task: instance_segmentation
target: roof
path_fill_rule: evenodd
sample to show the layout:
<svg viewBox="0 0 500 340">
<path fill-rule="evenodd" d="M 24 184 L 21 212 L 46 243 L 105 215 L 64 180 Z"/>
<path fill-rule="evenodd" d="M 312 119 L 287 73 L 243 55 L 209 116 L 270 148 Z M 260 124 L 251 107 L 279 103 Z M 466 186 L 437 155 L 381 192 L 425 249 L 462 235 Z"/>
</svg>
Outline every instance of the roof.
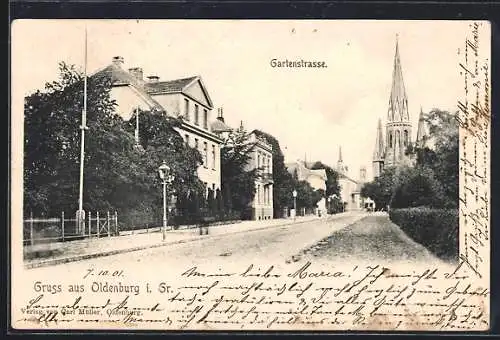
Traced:
<svg viewBox="0 0 500 340">
<path fill-rule="evenodd" d="M 312 170 L 305 167 L 303 162 L 297 161 L 299 162 L 291 163 L 286 163 L 285 165 L 289 173 L 294 174 L 295 170 L 299 171 L 300 169 L 299 180 L 304 180 L 308 177 L 312 175 L 313 176 L 319 177 L 325 181 L 327 180 L 327 176 L 326 171 L 325 169 L 318 169 Z"/>
<path fill-rule="evenodd" d="M 225 123 L 218 119 L 215 119 L 211 124 L 211 128 L 213 132 L 217 133 L 224 132 L 228 132 L 232 131 L 232 128 L 225 124 Z"/>
<path fill-rule="evenodd" d="M 122 85 L 131 85 L 152 108 L 155 108 L 161 110 L 165 109 L 155 100 L 149 94 L 144 87 L 145 82 L 138 79 L 127 71 L 116 65 L 112 64 L 94 73 L 92 76 L 109 76 L 113 85 L 115 86 Z"/>
<path fill-rule="evenodd" d="M 166 81 L 148 82 L 144 82 L 144 86 L 148 93 L 152 94 L 167 93 L 182 93 L 192 84 L 196 82 L 200 82 L 202 91 L 206 98 L 210 107 L 213 107 L 213 103 L 202 81 L 200 76 L 194 76 L 190 77 Z"/>
<path fill-rule="evenodd" d="M 148 92 L 168 92 L 166 93 L 180 92 L 183 90 L 195 80 L 200 77 L 196 76 L 191 77 L 166 81 L 161 81 L 149 83 L 145 83 L 145 86 Z"/>
</svg>

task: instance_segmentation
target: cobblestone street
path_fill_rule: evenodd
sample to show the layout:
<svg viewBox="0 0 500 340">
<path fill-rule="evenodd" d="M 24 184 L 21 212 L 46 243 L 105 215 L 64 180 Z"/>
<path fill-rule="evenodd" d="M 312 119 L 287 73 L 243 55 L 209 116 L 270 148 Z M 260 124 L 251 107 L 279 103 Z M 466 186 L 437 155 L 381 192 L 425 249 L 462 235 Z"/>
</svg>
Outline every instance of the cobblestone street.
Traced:
<svg viewBox="0 0 500 340">
<path fill-rule="evenodd" d="M 373 263 L 409 262 L 418 263 L 441 262 L 422 246 L 411 240 L 395 225 L 390 222 L 386 216 L 371 216 L 365 213 L 351 213 L 340 216 L 335 216 L 282 226 L 272 226 L 268 228 L 216 235 L 148 249 L 47 267 L 31 269 L 29 272 L 46 274 L 64 268 L 70 271 L 77 270 L 83 271 L 89 267 L 117 267 L 140 271 L 146 268 L 162 268 L 198 266 L 218 264 L 222 266 L 240 263 L 272 263 L 277 265 L 309 259 L 316 261 L 336 263 L 347 263 L 368 260 Z"/>
</svg>

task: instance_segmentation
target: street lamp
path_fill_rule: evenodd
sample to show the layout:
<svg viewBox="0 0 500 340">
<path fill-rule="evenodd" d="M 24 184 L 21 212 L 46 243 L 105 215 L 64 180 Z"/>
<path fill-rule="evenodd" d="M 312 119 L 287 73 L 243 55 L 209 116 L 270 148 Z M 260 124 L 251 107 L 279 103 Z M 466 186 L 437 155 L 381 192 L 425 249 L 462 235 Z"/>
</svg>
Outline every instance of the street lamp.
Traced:
<svg viewBox="0 0 500 340">
<path fill-rule="evenodd" d="M 167 216 L 167 189 L 167 184 L 171 184 L 174 180 L 174 176 L 170 174 L 170 168 L 166 163 L 164 160 L 161 166 L 158 168 L 159 176 L 162 181 L 163 187 L 163 215 L 162 238 L 164 242 L 166 238 Z"/>
<path fill-rule="evenodd" d="M 295 222 L 297 211 L 296 201 L 297 195 L 297 191 L 294 189 L 292 193 L 294 200 L 294 220 Z"/>
</svg>

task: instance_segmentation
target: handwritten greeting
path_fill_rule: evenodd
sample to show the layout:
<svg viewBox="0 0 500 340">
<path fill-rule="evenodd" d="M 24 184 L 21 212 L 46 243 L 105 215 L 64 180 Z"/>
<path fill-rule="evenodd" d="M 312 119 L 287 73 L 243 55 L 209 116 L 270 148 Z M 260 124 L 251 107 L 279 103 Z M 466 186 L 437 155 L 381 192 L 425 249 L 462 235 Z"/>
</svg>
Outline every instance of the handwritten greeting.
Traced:
<svg viewBox="0 0 500 340">
<path fill-rule="evenodd" d="M 460 177 L 460 226 L 461 234 L 460 257 L 475 273 L 477 277 L 482 278 L 489 273 L 489 259 L 490 191 L 489 187 L 490 183 L 489 173 L 490 165 L 490 86 L 489 35 L 484 32 L 489 28 L 485 22 L 474 22 L 469 25 L 469 32 L 464 42 L 464 47 L 459 53 L 462 59 L 459 63 L 459 70 L 464 82 L 464 97 L 458 101 L 458 110 L 457 119 L 460 125 L 460 157 L 459 161 Z"/>
<path fill-rule="evenodd" d="M 58 328 L 76 324 L 83 327 L 98 324 L 108 327 L 171 329 L 234 329 L 255 330 L 302 329 L 355 329 L 421 330 L 425 329 L 464 330 L 485 329 L 488 325 L 487 303 L 490 293 L 488 287 L 477 283 L 474 272 L 464 263 L 446 270 L 438 267 L 421 270 L 395 271 L 379 265 L 355 266 L 347 269 L 315 264 L 308 262 L 289 265 L 281 270 L 273 265 L 263 267 L 253 264 L 239 270 L 226 271 L 222 267 L 210 272 L 196 266 L 188 268 L 167 280 L 128 282 L 122 271 L 104 270 L 97 274 L 93 268 L 83 274 L 79 283 L 72 285 L 62 285 L 55 282 L 35 282 L 30 296 L 20 308 L 22 318 L 16 321 L 32 326 Z"/>
</svg>

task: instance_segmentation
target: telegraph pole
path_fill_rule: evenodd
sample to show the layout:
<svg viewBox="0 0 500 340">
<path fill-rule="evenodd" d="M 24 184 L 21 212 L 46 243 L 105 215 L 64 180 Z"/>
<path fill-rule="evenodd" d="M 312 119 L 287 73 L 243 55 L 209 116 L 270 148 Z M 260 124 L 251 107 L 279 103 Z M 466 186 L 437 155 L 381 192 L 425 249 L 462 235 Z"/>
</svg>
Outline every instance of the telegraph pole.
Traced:
<svg viewBox="0 0 500 340">
<path fill-rule="evenodd" d="M 84 158 L 85 146 L 84 148 L 85 140 L 85 130 L 89 129 L 86 125 L 87 105 L 87 29 L 85 26 L 85 33 L 84 56 L 84 94 L 82 115 L 80 128 L 81 132 L 81 143 L 80 166 L 79 193 L 79 207 L 78 216 L 80 232 L 84 231 L 82 223 L 85 217 L 85 213 L 83 210 L 83 187 L 84 165 Z"/>
</svg>

